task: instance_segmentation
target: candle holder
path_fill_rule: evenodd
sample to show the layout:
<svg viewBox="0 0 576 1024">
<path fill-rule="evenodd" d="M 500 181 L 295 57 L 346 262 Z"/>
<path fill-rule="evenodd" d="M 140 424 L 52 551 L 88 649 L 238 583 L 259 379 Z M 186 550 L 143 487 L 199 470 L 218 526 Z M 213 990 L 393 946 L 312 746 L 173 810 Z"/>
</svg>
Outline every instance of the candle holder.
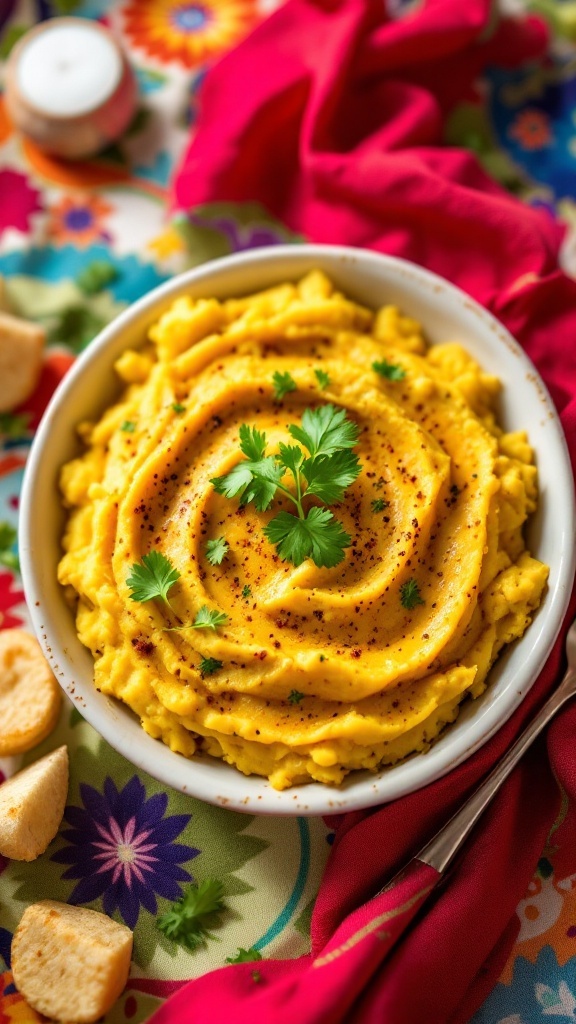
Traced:
<svg viewBox="0 0 576 1024">
<path fill-rule="evenodd" d="M 134 74 L 119 44 L 108 30 L 99 24 L 84 19 L 67 17 L 52 19 L 35 27 L 25 34 L 12 50 L 6 69 L 5 95 L 7 112 L 14 125 L 46 152 L 71 159 L 86 158 L 103 149 L 123 133 L 133 116 L 137 98 L 137 87 Z"/>
</svg>

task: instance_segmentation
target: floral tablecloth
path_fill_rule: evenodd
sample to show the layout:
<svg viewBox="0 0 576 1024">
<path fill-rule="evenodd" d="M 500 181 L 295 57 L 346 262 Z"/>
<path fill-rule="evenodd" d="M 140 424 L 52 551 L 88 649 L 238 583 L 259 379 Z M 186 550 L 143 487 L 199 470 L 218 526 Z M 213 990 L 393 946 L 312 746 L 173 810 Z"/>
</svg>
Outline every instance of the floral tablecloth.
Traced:
<svg viewBox="0 0 576 1024">
<path fill-rule="evenodd" d="M 31 23 L 62 13 L 101 20 L 119 35 L 137 72 L 140 106 L 124 138 L 95 159 L 70 165 L 47 156 L 13 132 L 0 99 L 0 273 L 6 277 L 8 300 L 13 311 L 47 326 L 50 343 L 40 387 L 26 408 L 0 418 L 0 609 L 3 627 L 28 625 L 18 570 L 16 533 L 20 485 L 33 430 L 57 381 L 98 330 L 124 307 L 180 269 L 235 251 L 292 239 L 290 233 L 256 204 L 213 204 L 167 217 L 167 190 L 170 173 L 195 125 L 199 87 L 209 63 L 237 42 L 275 4 L 261 0 L 23 0 L 0 0 L 0 60 Z M 65 741 L 71 754 L 71 782 L 64 825 L 44 856 L 32 865 L 0 861 L 0 1024 L 41 1020 L 15 990 L 10 972 L 10 939 L 26 905 L 44 896 L 101 909 L 135 929 L 134 960 L 127 989 L 105 1021 L 142 1021 L 184 981 L 222 964 L 240 948 L 254 947 L 262 956 L 295 957 L 307 950 L 310 913 L 332 837 L 322 819 L 257 817 L 229 812 L 166 789 L 122 759 L 66 702 L 58 729 L 28 760 Z M 494 68 L 453 113 L 446 131 L 446 143 L 473 149 L 491 173 L 528 203 L 542 205 L 568 225 L 563 254 L 565 269 L 576 274 L 576 2 L 540 0 L 529 5 L 548 18 L 556 38 L 548 60 L 518 72 Z M 576 1021 L 576 879 L 555 868 L 554 832 L 562 820 L 563 809 L 549 837 L 528 893 L 518 908 L 521 932 L 498 985 L 474 1018 L 474 1024 L 535 1024 L 551 1017 Z M 192 954 L 168 941 L 157 928 L 154 919 L 181 895 L 183 885 L 211 876 L 224 883 L 228 908 L 214 941 Z M 100 259 L 112 263 L 116 276 L 103 289 L 87 296 L 79 282 L 82 272 Z M 402 0 L 387 0 L 390 14 L 401 18 L 415 5 Z M 0 771 L 9 776 L 19 764 L 0 760 Z"/>
</svg>

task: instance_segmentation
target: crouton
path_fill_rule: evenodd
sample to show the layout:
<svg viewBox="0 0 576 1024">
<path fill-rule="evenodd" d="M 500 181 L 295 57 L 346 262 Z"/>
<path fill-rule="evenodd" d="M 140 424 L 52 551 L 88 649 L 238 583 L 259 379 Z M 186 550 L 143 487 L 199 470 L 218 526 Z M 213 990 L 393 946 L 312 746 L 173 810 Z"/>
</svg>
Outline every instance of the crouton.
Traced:
<svg viewBox="0 0 576 1024">
<path fill-rule="evenodd" d="M 66 746 L 62 746 L 16 774 L 0 785 L 0 856 L 21 861 L 32 861 L 45 851 L 57 832 L 63 816 L 68 788 L 68 754 Z"/>
<path fill-rule="evenodd" d="M 46 338 L 44 329 L 40 326 L 0 310 L 0 412 L 10 412 L 29 398 L 34 391 L 40 376 L 43 359 L 43 352 Z"/>
<path fill-rule="evenodd" d="M 93 910 L 71 906 L 51 900 L 43 900 L 27 908 L 14 934 L 11 950 L 11 967 L 16 987 L 33 1009 L 57 1021 L 91 1024 L 108 1011 L 124 989 L 128 977 L 133 939 L 130 929 Z"/>
<path fill-rule="evenodd" d="M 42 741 L 52 730 L 57 722 L 61 705 L 61 692 L 36 639 L 21 629 L 7 629 L 0 632 L 0 756 L 12 756 L 27 751 Z"/>
</svg>

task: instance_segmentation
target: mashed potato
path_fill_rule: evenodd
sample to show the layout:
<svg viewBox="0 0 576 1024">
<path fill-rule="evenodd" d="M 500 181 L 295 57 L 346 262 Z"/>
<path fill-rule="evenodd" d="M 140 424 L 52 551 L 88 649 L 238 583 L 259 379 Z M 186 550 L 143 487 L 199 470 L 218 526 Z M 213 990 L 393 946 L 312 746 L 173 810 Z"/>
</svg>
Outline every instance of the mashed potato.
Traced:
<svg viewBox="0 0 576 1024">
<path fill-rule="evenodd" d="M 542 598 L 549 570 L 526 551 L 522 527 L 537 504 L 537 478 L 532 452 L 524 433 L 504 434 L 492 410 L 500 382 L 482 371 L 458 343 L 427 346 L 419 325 L 389 305 L 374 314 L 335 291 L 324 275 L 313 271 L 295 285 L 288 283 L 250 297 L 225 301 L 178 299 L 151 329 L 143 349 L 124 353 L 116 364 L 123 392 L 97 423 L 79 426 L 86 452 L 63 468 L 61 486 L 68 517 L 59 581 L 74 590 L 79 638 L 94 654 L 96 688 L 125 702 L 138 715 L 146 732 L 188 757 L 202 751 L 236 765 L 243 773 L 264 775 L 279 789 L 311 780 L 337 785 L 353 769 L 375 769 L 427 748 L 443 727 L 456 718 L 462 699 L 483 693 L 488 671 L 502 647 L 523 634 Z M 332 568 L 318 567 L 311 558 L 297 566 L 282 560 L 262 530 L 283 502 L 264 512 L 218 493 L 211 482 L 240 462 L 239 428 L 244 422 L 266 433 L 270 453 L 291 440 L 286 427 L 325 403 L 341 409 L 358 426 L 361 473 L 333 510 L 351 539 L 343 560 Z M 181 574 L 169 592 L 170 607 L 161 600 L 135 601 L 127 581 L 133 566 L 153 550 L 162 553 Z M 172 628 L 192 623 L 203 606 L 226 614 L 227 622 L 215 629 Z M 274 372 L 289 373 L 296 388 L 277 401 L 273 383 Z M 206 543 L 223 537 L 228 547 L 220 564 L 210 564 Z M 389 378 L 373 370 L 374 361 L 396 367 Z"/>
</svg>

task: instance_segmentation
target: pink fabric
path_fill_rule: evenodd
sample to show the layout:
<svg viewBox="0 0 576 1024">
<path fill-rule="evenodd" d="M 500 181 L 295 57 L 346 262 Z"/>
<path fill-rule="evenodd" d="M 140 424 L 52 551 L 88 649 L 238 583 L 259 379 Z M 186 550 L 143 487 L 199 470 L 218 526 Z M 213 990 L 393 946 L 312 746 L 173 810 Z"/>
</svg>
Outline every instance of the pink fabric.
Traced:
<svg viewBox="0 0 576 1024">
<path fill-rule="evenodd" d="M 185 208 L 220 200 L 258 200 L 295 231 L 314 241 L 362 246 L 408 258 L 452 280 L 495 313 L 525 347 L 543 375 L 562 414 L 574 465 L 576 461 L 576 284 L 557 269 L 562 230 L 546 213 L 522 206 L 489 178 L 471 154 L 442 146 L 442 125 L 453 105 L 471 92 L 476 74 L 490 62 L 517 64 L 544 51 L 547 37 L 537 19 L 505 20 L 489 31 L 489 0 L 431 0 L 399 22 L 387 19 L 381 0 L 291 0 L 207 75 L 201 119 L 174 186 L 175 204 Z M 154 1016 L 157 1024 L 203 1020 L 257 1024 L 336 1022 L 458 1024 L 467 1021 L 495 982 L 516 933 L 515 905 L 524 895 L 560 801 L 551 766 L 571 798 L 571 810 L 560 830 L 566 873 L 576 872 L 576 772 L 573 755 L 576 708 L 568 707 L 534 748 L 504 786 L 446 884 L 433 893 L 415 922 L 409 911 L 398 917 L 376 949 L 371 930 L 327 966 L 313 966 L 336 944 L 343 944 L 386 909 L 403 904 L 406 891 L 397 888 L 373 900 L 369 898 L 447 819 L 519 733 L 561 673 L 565 630 L 540 678 L 515 715 L 483 749 L 444 779 L 391 805 L 334 819 L 337 835 L 312 918 L 312 956 L 295 961 L 237 965 L 189 983 Z M 407 921 L 413 926 L 401 940 Z M 573 596 L 569 620 L 576 610 Z"/>
</svg>

